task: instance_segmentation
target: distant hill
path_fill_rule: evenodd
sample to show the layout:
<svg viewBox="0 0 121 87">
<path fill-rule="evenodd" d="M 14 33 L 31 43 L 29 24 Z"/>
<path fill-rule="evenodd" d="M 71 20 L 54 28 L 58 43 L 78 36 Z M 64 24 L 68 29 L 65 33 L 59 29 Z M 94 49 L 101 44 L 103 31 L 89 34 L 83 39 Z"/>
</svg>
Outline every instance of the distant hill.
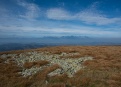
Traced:
<svg viewBox="0 0 121 87">
<path fill-rule="evenodd" d="M 92 37 L 84 36 L 62 36 L 60 37 L 52 36 L 50 37 L 40 37 L 43 39 L 87 39 Z"/>
<path fill-rule="evenodd" d="M 76 45 L 87 46 L 102 45 L 121 45 L 121 38 L 95 38 L 84 36 L 66 36 L 58 37 L 54 36 L 56 37 L 52 36 L 54 37 L 49 37 L 33 38 L 0 38 L 0 51 L 4 51 L 17 50 L 29 49 L 38 48 L 50 46 L 55 46 L 70 45 Z"/>
<path fill-rule="evenodd" d="M 45 47 L 49 46 L 45 44 L 39 44 L 33 43 L 27 44 L 13 43 L 7 43 L 9 44 L 4 44 L 0 45 L 0 51 L 5 51 L 18 50 L 31 49 Z"/>
</svg>

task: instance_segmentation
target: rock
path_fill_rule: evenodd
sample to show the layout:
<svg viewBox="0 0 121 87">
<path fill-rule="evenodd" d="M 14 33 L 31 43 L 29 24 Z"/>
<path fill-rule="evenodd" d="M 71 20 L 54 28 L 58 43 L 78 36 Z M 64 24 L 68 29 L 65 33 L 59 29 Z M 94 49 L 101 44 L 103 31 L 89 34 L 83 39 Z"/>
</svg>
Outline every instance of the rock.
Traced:
<svg viewBox="0 0 121 87">
<path fill-rule="evenodd" d="M 2 58 L 7 58 L 7 56 L 8 55 L 4 54 L 0 56 Z"/>
<path fill-rule="evenodd" d="M 48 74 L 48 76 L 52 76 L 59 75 L 63 73 L 62 69 L 57 69 L 52 72 Z"/>
<path fill-rule="evenodd" d="M 73 58 L 59 58 L 62 56 L 73 55 L 77 55 L 80 53 L 64 53 L 64 52 L 59 55 L 60 54 L 49 54 L 48 52 L 42 53 L 44 52 L 38 52 L 32 51 L 34 52 L 26 52 L 26 53 L 27 54 L 31 54 L 29 56 L 25 55 L 26 54 L 25 53 L 21 53 L 19 56 L 18 56 L 14 54 L 10 54 L 9 56 L 13 56 L 13 58 L 16 62 L 19 65 L 17 66 L 23 67 L 24 63 L 27 62 L 31 62 L 43 60 L 46 60 L 50 62 L 51 63 L 41 67 L 36 68 L 38 67 L 33 67 L 29 69 L 24 69 L 24 67 L 22 72 L 20 72 L 23 76 L 27 77 L 26 76 L 32 75 L 38 72 L 39 71 L 43 70 L 45 68 L 54 64 L 57 64 L 63 68 L 61 69 L 57 69 L 54 71 L 48 74 L 49 76 L 58 75 L 62 74 L 67 73 L 69 77 L 72 77 L 74 73 L 75 73 L 82 68 L 84 68 L 84 66 L 82 66 L 82 63 L 85 61 L 94 59 L 92 58 L 94 57 L 89 57 Z M 5 58 L 9 55 L 3 54 L 5 55 L 1 55 L 1 57 Z"/>
</svg>

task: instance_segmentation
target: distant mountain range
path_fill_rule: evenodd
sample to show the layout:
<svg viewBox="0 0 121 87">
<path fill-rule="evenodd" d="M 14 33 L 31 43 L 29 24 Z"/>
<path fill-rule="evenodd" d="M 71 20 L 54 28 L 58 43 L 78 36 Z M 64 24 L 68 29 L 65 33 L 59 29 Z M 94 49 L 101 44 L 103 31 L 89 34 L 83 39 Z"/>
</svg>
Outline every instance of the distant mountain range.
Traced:
<svg viewBox="0 0 121 87">
<path fill-rule="evenodd" d="M 95 38 L 84 36 L 63 36 L 61 37 L 49 37 L 33 38 L 0 38 L 0 51 L 4 51 L 17 50 L 36 48 L 51 46 L 69 45 L 80 45 L 85 46 L 89 45 L 87 46 L 96 45 L 121 45 L 121 38 Z"/>
<path fill-rule="evenodd" d="M 42 44 L 32 43 L 28 44 L 14 43 L 7 43 L 9 44 L 4 44 L 0 45 L 0 51 L 5 51 L 18 50 L 30 49 L 39 48 L 51 46 L 54 46 L 52 45 Z"/>
<path fill-rule="evenodd" d="M 49 39 L 86 39 L 91 37 L 85 36 L 64 36 L 58 37 L 54 36 L 48 37 L 50 36 L 46 37 L 42 37 L 40 38 Z"/>
</svg>

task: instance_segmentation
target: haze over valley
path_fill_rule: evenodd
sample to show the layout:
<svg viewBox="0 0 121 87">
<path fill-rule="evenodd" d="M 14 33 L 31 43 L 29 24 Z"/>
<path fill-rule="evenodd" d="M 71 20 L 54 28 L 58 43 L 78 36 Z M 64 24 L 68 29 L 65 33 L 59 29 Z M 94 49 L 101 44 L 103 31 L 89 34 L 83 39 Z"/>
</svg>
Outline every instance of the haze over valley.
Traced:
<svg viewBox="0 0 121 87">
<path fill-rule="evenodd" d="M 83 36 L 64 36 L 60 37 L 49 37 L 33 38 L 0 38 L 0 51 L 7 51 L 16 50 L 31 49 L 45 47 L 57 46 L 61 46 L 65 45 L 65 46 L 69 45 L 73 45 L 74 47 L 74 45 L 89 46 L 97 46 L 106 45 L 104 46 L 109 45 L 121 45 L 121 38 L 98 38 Z"/>
</svg>

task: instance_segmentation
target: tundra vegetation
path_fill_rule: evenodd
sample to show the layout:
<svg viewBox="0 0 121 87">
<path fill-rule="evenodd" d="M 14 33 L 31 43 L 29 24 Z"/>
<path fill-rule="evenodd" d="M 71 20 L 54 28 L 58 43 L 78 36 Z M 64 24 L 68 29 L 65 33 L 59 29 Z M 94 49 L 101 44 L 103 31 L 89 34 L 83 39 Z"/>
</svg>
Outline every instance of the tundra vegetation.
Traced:
<svg viewBox="0 0 121 87">
<path fill-rule="evenodd" d="M 56 47 L 49 47 L 34 49 L 22 50 L 5 52 L 1 52 L 0 55 L 0 87 L 120 87 L 121 85 L 121 46 L 58 46 Z M 31 57 L 36 59 L 33 61 L 28 59 L 30 58 L 32 54 L 29 54 L 33 52 L 42 53 L 44 54 L 42 55 L 49 55 L 52 57 L 47 56 L 44 58 L 53 58 L 53 56 L 57 61 L 58 60 L 59 57 L 60 60 L 65 60 L 66 63 L 67 57 L 69 60 L 69 58 L 73 60 L 72 62 L 79 59 L 79 58 L 86 57 L 92 57 L 93 59 L 88 60 L 84 60 L 81 62 L 81 66 L 83 66 L 83 68 L 81 68 L 77 71 L 70 77 L 69 77 L 68 73 L 64 72 L 60 74 L 56 74 L 52 75 L 52 72 L 58 69 L 62 69 L 63 67 L 60 66 L 58 62 L 56 62 L 56 64 L 49 62 L 53 59 L 50 59 L 50 61 L 46 60 L 39 60 L 35 58 L 37 57 Z M 36 72 L 36 73 L 24 76 L 19 72 L 23 72 L 23 70 L 28 70 L 32 68 L 34 68 L 41 69 Z M 23 55 L 24 54 L 28 60 L 27 60 L 23 62 L 17 62 L 18 60 L 25 59 Z M 60 55 L 58 58 L 55 58 L 57 56 L 55 55 Z M 38 67 L 43 67 L 45 68 L 40 68 Z"/>
</svg>

